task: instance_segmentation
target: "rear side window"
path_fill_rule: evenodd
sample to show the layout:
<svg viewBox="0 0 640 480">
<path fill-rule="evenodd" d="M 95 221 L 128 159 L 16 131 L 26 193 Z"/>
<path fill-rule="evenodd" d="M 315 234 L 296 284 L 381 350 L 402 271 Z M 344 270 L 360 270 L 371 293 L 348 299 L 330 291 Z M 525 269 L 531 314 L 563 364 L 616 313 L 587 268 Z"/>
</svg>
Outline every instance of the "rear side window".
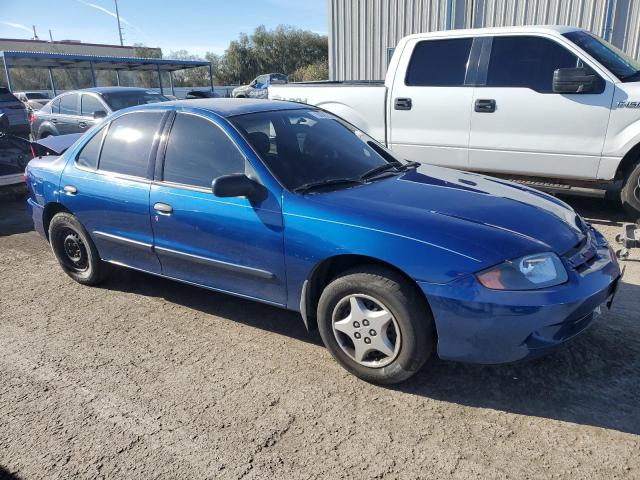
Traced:
<svg viewBox="0 0 640 480">
<path fill-rule="evenodd" d="M 71 115 L 79 115 L 78 108 L 78 94 L 69 94 L 61 97 L 60 102 L 60 114 Z"/>
<path fill-rule="evenodd" d="M 492 47 L 487 76 L 487 86 L 529 88 L 541 93 L 551 93 L 554 71 L 559 68 L 573 68 L 581 66 L 578 57 L 559 44 L 547 38 L 522 36 L 506 37 L 493 37 Z"/>
<path fill-rule="evenodd" d="M 469 56 L 473 40 L 471 37 L 461 39 L 453 39 L 421 41 L 415 47 L 408 68 L 405 80 L 406 86 L 460 86 L 464 85 L 465 78 Z"/>
<path fill-rule="evenodd" d="M 104 141 L 99 163 L 99 170 L 140 177 L 146 177 L 151 149 L 163 112 L 136 112 L 124 115 L 111 122 Z"/>
<path fill-rule="evenodd" d="M 163 178 L 166 181 L 199 187 L 210 188 L 213 180 L 219 176 L 245 172 L 245 161 L 243 156 L 231 139 L 217 126 L 210 122 L 197 116 L 179 113 L 176 117 L 169 136 L 165 156 Z"/>
<path fill-rule="evenodd" d="M 78 155 L 75 163 L 80 167 L 91 169 L 97 169 L 98 160 L 100 153 L 100 148 L 102 144 L 102 140 L 106 129 L 102 128 L 98 133 L 94 135 L 91 139 L 82 149 Z"/>
<path fill-rule="evenodd" d="M 82 116 L 92 117 L 94 112 L 99 111 L 105 111 L 105 108 L 102 104 L 98 99 L 91 95 L 84 94 L 81 98 L 81 112 Z"/>
</svg>

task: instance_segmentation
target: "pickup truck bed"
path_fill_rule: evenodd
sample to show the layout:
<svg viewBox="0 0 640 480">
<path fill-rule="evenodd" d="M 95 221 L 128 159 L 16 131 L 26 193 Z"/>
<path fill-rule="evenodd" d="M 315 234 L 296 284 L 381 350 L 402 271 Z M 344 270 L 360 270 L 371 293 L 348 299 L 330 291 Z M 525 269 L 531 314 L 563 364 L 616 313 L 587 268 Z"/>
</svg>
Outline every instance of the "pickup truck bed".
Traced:
<svg viewBox="0 0 640 480">
<path fill-rule="evenodd" d="M 386 143 L 385 109 L 387 90 L 383 81 L 320 81 L 316 82 L 303 82 L 269 86 L 269 99 L 294 101 L 314 105 L 328 110 L 343 118 L 368 134 L 379 142 Z"/>
</svg>

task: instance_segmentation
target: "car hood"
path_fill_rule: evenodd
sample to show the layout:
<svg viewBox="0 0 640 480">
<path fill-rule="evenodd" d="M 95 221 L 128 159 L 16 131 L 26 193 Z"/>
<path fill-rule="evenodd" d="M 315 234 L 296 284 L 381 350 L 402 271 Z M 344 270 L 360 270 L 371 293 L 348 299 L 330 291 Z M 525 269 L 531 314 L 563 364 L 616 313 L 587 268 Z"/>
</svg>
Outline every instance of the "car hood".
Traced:
<svg viewBox="0 0 640 480">
<path fill-rule="evenodd" d="M 423 165 L 405 173 L 357 187 L 316 194 L 307 195 L 307 199 L 314 205 L 325 210 L 322 214 L 333 214 L 336 220 L 391 232 L 446 247 L 489 263 L 501 261 L 534 252 L 549 251 L 562 255 L 580 243 L 586 234 L 586 226 L 573 209 L 560 200 L 538 191 L 505 180 L 439 167 Z"/>
</svg>

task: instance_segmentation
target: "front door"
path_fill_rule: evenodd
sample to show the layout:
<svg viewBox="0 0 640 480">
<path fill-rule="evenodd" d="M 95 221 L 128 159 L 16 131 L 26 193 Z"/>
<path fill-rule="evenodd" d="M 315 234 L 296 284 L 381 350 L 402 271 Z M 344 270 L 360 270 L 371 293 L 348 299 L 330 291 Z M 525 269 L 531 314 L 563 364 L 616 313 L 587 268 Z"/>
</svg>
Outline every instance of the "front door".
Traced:
<svg viewBox="0 0 640 480">
<path fill-rule="evenodd" d="M 269 192 L 267 198 L 258 203 L 242 197 L 234 198 L 218 198 L 213 195 L 211 185 L 214 178 L 235 173 L 254 175 L 252 168 L 236 145 L 220 126 L 207 117 L 187 113 L 177 113 L 168 137 L 162 170 L 156 173 L 157 181 L 151 186 L 150 201 L 155 250 L 160 260 L 163 274 L 177 279 L 223 291 L 282 305 L 286 304 L 286 297 L 283 243 L 283 224 L 280 201 L 280 192 Z"/>
<path fill-rule="evenodd" d="M 160 264 L 152 248 L 153 237 L 149 215 L 150 174 L 149 166 L 164 112 L 135 112 L 118 117 L 95 134 L 74 159 L 69 162 L 63 174 L 61 184 L 61 202 L 74 213 L 90 234 L 102 259 L 153 273 L 160 273 Z"/>
<path fill-rule="evenodd" d="M 485 85 L 474 88 L 474 108 L 472 114 L 469 148 L 469 167 L 473 170 L 540 176 L 590 179 L 596 176 L 607 128 L 614 87 L 612 83 L 598 76 L 598 89 L 594 93 L 578 94 L 553 94 L 552 85 L 554 71 L 560 68 L 591 67 L 574 53 L 555 39 L 539 36 L 497 36 L 486 40 L 492 43 L 488 64 L 481 67 L 481 75 L 486 75 Z"/>
<path fill-rule="evenodd" d="M 469 63 L 469 75 L 475 67 L 469 60 L 474 39 L 466 37 L 408 41 L 405 49 L 412 49 L 411 55 L 402 55 L 397 72 L 407 72 L 405 78 L 395 78 L 389 100 L 389 146 L 402 158 L 415 161 L 462 168 L 467 168 L 471 102 L 474 88 L 464 85 L 472 80 L 466 77 Z"/>
</svg>

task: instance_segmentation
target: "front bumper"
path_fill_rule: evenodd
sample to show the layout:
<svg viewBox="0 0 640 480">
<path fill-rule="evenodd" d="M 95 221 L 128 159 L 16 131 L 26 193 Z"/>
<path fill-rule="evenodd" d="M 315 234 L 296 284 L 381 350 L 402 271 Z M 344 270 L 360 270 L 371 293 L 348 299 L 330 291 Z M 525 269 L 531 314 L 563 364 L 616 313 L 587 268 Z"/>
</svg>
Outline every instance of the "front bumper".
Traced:
<svg viewBox="0 0 640 480">
<path fill-rule="evenodd" d="M 621 274 L 617 260 L 600 234 L 596 233 L 598 238 L 596 255 L 588 267 L 578 270 L 567 267 L 569 278 L 567 283 L 549 289 L 529 291 L 501 291 L 487 289 L 479 283 L 474 275 L 467 275 L 444 285 L 418 282 L 430 304 L 435 321 L 438 337 L 438 355 L 444 359 L 476 363 L 492 364 L 512 362 L 542 355 L 573 338 L 587 328 L 597 316 L 599 307 L 605 307 L 615 293 Z"/>
</svg>

